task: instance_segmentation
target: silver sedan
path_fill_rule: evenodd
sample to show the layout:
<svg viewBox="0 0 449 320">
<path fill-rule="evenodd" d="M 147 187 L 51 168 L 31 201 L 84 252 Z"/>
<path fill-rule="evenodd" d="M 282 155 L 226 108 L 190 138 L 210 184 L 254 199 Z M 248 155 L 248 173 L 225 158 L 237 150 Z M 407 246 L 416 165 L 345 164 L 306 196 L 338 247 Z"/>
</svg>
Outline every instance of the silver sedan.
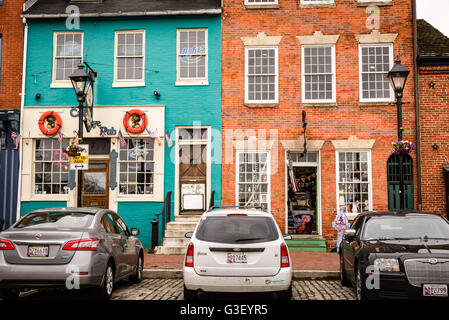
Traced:
<svg viewBox="0 0 449 320">
<path fill-rule="evenodd" d="M 22 289 L 27 288 L 62 287 L 68 289 L 82 289 L 89 288 L 90 297 L 110 299 L 116 282 L 127 278 L 132 282 L 137 283 L 141 281 L 143 272 L 144 257 L 142 244 L 136 236 L 141 232 L 137 229 L 129 230 L 121 217 L 116 213 L 109 210 L 93 208 L 55 208 L 38 210 L 29 213 L 18 221 L 8 229 L 0 233 L 0 299 L 9 300 L 16 299 Z"/>
</svg>

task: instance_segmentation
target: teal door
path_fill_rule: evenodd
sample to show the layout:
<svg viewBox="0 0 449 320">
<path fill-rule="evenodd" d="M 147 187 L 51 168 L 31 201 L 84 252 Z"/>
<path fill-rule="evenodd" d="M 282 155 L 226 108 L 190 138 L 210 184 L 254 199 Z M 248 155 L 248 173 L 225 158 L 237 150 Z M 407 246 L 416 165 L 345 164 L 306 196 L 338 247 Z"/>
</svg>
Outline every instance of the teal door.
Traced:
<svg viewBox="0 0 449 320">
<path fill-rule="evenodd" d="M 392 154 L 388 160 L 387 165 L 388 193 L 388 204 L 389 210 L 400 210 L 399 181 L 399 155 Z M 413 172 L 413 166 L 411 157 L 408 155 L 403 155 L 404 179 L 404 187 L 405 193 L 404 202 L 404 210 L 414 210 L 414 195 Z"/>
</svg>

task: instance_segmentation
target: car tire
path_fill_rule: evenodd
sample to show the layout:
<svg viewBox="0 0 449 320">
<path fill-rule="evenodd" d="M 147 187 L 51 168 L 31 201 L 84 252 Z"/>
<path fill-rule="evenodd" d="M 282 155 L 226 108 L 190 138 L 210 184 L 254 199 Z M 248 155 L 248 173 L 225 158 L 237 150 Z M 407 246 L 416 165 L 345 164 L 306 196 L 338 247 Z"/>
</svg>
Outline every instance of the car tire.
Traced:
<svg viewBox="0 0 449 320">
<path fill-rule="evenodd" d="M 142 254 L 140 254 L 137 261 L 136 270 L 135 274 L 129 277 L 129 282 L 135 284 L 139 283 L 142 281 L 143 275 L 143 269 L 144 267 L 143 258 Z"/>
<path fill-rule="evenodd" d="M 366 294 L 365 291 L 363 284 L 361 275 L 361 271 L 359 267 L 356 268 L 355 281 L 355 290 L 356 300 L 367 300 Z"/>
<path fill-rule="evenodd" d="M 20 294 L 20 290 L 16 289 L 0 289 L 0 299 L 6 301 L 16 301 L 18 298 Z"/>
<path fill-rule="evenodd" d="M 340 281 L 341 285 L 345 287 L 350 286 L 350 283 L 345 273 L 344 264 L 343 258 L 344 260 L 343 254 L 340 253 Z"/>
<path fill-rule="evenodd" d="M 104 279 L 102 283 L 102 285 L 97 291 L 97 298 L 100 300 L 108 300 L 111 298 L 113 290 L 114 290 L 114 276 L 115 274 L 113 264 L 110 262 L 108 262 L 104 277 Z"/>
<path fill-rule="evenodd" d="M 193 301 L 198 300 L 198 292 L 194 290 L 188 290 L 184 285 L 184 300 L 187 301 Z"/>
<path fill-rule="evenodd" d="M 291 285 L 288 290 L 278 292 L 277 295 L 278 299 L 284 301 L 291 301 L 292 299 L 292 285 Z"/>
</svg>

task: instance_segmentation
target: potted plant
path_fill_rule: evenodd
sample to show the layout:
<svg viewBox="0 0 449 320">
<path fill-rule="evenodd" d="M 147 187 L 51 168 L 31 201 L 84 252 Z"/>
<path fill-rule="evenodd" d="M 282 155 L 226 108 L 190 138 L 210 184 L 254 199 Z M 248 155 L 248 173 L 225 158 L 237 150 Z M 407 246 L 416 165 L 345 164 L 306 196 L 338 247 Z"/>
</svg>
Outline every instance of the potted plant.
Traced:
<svg viewBox="0 0 449 320">
<path fill-rule="evenodd" d="M 69 145 L 63 148 L 62 151 L 72 157 L 80 156 L 81 152 L 85 151 L 85 148 L 81 147 L 80 145 L 76 145 L 72 143 L 72 144 Z"/>
<path fill-rule="evenodd" d="M 410 153 L 415 150 L 415 146 L 412 142 L 404 140 L 401 141 L 393 142 L 393 152 L 397 155 L 401 154 L 405 154 Z"/>
</svg>

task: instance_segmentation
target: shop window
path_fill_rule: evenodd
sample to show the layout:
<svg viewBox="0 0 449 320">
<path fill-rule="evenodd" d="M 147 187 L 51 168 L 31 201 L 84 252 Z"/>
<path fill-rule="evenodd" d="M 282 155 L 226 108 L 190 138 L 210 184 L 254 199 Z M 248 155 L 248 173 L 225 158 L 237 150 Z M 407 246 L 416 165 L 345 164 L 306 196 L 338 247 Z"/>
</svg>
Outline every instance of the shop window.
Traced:
<svg viewBox="0 0 449 320">
<path fill-rule="evenodd" d="M 154 191 L 154 139 L 125 139 L 125 146 L 120 146 L 119 165 L 119 177 L 120 175 L 119 191 L 121 195 L 153 195 Z"/>
<path fill-rule="evenodd" d="M 178 29 L 177 36 L 177 80 L 176 85 L 188 85 L 190 84 L 207 85 L 208 73 L 207 67 L 208 63 L 208 34 L 207 29 Z"/>
<path fill-rule="evenodd" d="M 61 151 L 62 147 L 68 145 L 68 139 L 63 139 L 62 145 L 58 139 L 37 139 L 35 143 L 34 170 L 34 194 L 68 194 L 69 190 L 67 186 L 68 178 L 68 172 L 70 165 L 69 156 Z"/>
<path fill-rule="evenodd" d="M 55 32 L 54 39 L 54 50 L 53 73 L 53 83 L 64 83 L 71 87 L 69 76 L 76 70 L 78 66 L 83 60 L 83 32 Z"/>
<path fill-rule="evenodd" d="M 145 62 L 145 31 L 141 30 L 137 31 L 117 31 L 115 35 L 115 55 L 114 86 L 144 86 L 145 78 L 144 74 Z"/>
<path fill-rule="evenodd" d="M 269 158 L 269 152 L 264 151 L 260 152 L 245 152 L 237 152 L 237 191 L 238 205 L 241 207 L 261 207 L 269 209 L 270 199 Z"/>
<path fill-rule="evenodd" d="M 371 210 L 371 178 L 370 151 L 348 151 L 346 152 L 337 152 L 337 162 L 338 202 L 338 208 L 345 207 L 347 213 L 359 213 Z"/>
</svg>

